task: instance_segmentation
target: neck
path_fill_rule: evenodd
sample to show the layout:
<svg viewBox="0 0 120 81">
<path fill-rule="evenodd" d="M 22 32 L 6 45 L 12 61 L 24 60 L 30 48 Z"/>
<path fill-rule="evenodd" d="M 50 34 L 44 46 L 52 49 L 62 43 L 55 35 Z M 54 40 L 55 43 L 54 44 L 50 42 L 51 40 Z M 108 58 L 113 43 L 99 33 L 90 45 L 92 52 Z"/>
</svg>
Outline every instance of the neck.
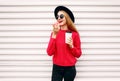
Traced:
<svg viewBox="0 0 120 81">
<path fill-rule="evenodd" d="M 61 27 L 61 30 L 68 30 L 67 24 L 59 27 Z"/>
</svg>

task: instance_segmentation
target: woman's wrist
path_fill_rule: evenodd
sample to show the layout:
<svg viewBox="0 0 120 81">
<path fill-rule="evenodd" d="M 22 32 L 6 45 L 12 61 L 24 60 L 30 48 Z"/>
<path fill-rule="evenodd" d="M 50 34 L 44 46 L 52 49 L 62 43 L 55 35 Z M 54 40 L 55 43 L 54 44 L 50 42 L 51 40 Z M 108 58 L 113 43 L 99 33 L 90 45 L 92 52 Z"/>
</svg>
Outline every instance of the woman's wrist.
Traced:
<svg viewBox="0 0 120 81">
<path fill-rule="evenodd" d="M 52 36 L 52 38 L 56 38 L 56 35 L 53 31 Z"/>
<path fill-rule="evenodd" d="M 69 47 L 74 48 L 74 46 L 72 45 Z"/>
</svg>

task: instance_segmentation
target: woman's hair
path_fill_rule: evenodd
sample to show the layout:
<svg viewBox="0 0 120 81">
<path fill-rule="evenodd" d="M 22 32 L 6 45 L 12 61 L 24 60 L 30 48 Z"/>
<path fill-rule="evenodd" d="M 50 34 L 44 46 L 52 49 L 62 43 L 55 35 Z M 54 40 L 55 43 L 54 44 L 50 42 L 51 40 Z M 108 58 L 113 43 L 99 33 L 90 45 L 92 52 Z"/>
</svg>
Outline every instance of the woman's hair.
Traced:
<svg viewBox="0 0 120 81">
<path fill-rule="evenodd" d="M 67 25 L 69 30 L 74 31 L 78 33 L 78 31 L 75 26 L 73 22 L 69 16 L 64 10 L 63 12 L 65 16 Z"/>
</svg>

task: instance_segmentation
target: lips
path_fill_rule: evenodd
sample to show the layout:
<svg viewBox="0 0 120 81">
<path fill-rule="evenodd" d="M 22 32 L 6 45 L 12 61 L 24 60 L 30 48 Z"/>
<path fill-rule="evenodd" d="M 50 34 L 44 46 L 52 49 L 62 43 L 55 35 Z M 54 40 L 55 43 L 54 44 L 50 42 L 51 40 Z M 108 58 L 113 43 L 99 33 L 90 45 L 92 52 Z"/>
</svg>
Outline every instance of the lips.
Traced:
<svg viewBox="0 0 120 81">
<path fill-rule="evenodd" d="M 59 21 L 59 23 L 63 22 L 64 21 Z"/>
</svg>

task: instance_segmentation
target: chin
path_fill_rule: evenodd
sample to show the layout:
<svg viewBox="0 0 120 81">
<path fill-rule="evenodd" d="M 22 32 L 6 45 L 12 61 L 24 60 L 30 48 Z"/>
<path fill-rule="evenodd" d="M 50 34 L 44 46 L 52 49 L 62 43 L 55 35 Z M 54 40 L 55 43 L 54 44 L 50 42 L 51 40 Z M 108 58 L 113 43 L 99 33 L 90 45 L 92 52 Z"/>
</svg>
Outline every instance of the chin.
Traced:
<svg viewBox="0 0 120 81">
<path fill-rule="evenodd" d="M 62 26 L 65 24 L 61 23 L 58 25 Z"/>
</svg>

